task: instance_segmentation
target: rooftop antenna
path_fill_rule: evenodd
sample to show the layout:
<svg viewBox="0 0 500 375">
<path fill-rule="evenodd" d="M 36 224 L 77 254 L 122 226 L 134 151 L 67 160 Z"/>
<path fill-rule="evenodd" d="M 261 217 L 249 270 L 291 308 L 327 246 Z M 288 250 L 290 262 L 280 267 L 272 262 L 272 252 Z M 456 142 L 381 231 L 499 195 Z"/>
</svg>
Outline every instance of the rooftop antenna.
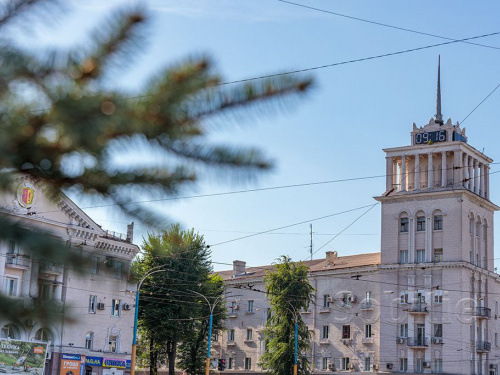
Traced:
<svg viewBox="0 0 500 375">
<path fill-rule="evenodd" d="M 310 225 L 310 260 L 313 260 L 313 235 L 312 222 Z"/>
<path fill-rule="evenodd" d="M 438 64 L 438 68 L 437 89 L 436 109 L 435 122 L 441 125 L 445 124 L 444 123 L 441 111 L 441 98 L 440 77 L 440 56 L 439 54 Z"/>
</svg>

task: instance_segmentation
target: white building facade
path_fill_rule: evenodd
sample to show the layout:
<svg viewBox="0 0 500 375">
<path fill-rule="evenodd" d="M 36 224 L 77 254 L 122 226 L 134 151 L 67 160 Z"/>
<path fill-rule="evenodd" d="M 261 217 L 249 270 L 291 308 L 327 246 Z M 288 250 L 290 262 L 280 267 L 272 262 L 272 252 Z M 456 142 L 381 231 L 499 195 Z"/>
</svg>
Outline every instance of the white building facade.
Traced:
<svg viewBox="0 0 500 375">
<path fill-rule="evenodd" d="M 127 236 L 105 231 L 91 219 L 69 199 L 63 196 L 55 202 L 46 198 L 43 187 L 36 184 L 27 177 L 19 177 L 17 181 L 18 189 L 12 196 L 5 195 L 0 197 L 0 209 L 3 216 L 19 223 L 28 231 L 32 229 L 43 230 L 67 245 L 67 251 L 82 259 L 82 268 L 78 270 L 70 266 L 57 264 L 48 259 L 39 260 L 33 259 L 28 251 L 12 241 L 0 242 L 0 274 L 4 293 L 11 297 L 14 303 L 33 305 L 54 302 L 63 313 L 64 319 L 44 326 L 36 319 L 27 319 L 16 323 L 7 321 L 0 317 L 1 335 L 2 339 L 40 340 L 49 342 L 49 354 L 44 374 L 60 374 L 62 357 L 82 359 L 82 373 L 101 375 L 108 373 L 110 368 L 116 368 L 115 375 L 129 371 L 134 315 L 134 295 L 129 292 L 135 291 L 136 286 L 128 281 L 130 263 L 139 250 L 133 243 L 133 224 L 129 226 Z"/>
<path fill-rule="evenodd" d="M 310 355 L 314 373 L 351 372 L 469 374 L 482 375 L 497 375 L 500 363 L 500 316 L 498 307 L 500 300 L 500 276 L 494 271 L 493 216 L 499 208 L 490 201 L 489 174 L 491 159 L 468 144 L 464 129 L 457 123 L 442 120 L 438 77 L 437 115 L 421 128 L 413 124 L 410 146 L 386 149 L 386 188 L 384 194 L 375 198 L 381 205 L 381 253 L 340 257 L 330 251 L 324 259 L 303 262 L 310 268 L 310 281 L 316 291 L 315 302 L 308 312 L 300 312 L 312 334 Z M 244 269 L 244 263 L 236 260 L 233 270 L 219 273 L 225 278 L 228 291 L 240 296 L 228 301 L 229 317 L 226 325 L 228 330 L 219 338 L 213 356 L 226 359 L 226 371 L 247 372 L 260 372 L 259 360 L 264 350 L 264 338 L 261 334 L 269 309 L 264 293 L 263 276 L 272 266 Z"/>
</svg>

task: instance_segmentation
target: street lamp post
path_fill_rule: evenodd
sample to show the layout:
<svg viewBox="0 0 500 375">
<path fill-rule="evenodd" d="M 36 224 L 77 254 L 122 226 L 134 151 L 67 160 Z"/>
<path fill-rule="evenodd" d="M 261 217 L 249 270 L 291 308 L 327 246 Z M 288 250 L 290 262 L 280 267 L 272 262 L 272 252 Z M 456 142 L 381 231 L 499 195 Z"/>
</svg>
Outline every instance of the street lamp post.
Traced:
<svg viewBox="0 0 500 375">
<path fill-rule="evenodd" d="M 138 284 L 136 292 L 135 310 L 134 319 L 133 339 L 131 357 L 131 368 L 130 375 L 135 375 L 136 355 L 137 333 L 138 315 L 139 309 L 139 305 L 140 289 L 144 280 L 151 275 L 158 272 L 162 272 L 166 271 L 163 264 L 162 266 L 158 266 L 153 268 L 142 278 Z"/>
<path fill-rule="evenodd" d="M 213 304 L 211 304 L 207 297 L 200 293 L 195 291 L 189 290 L 188 291 L 198 295 L 205 299 L 209 307 L 210 312 L 209 323 L 208 341 L 208 345 L 206 361 L 206 366 L 205 375 L 209 375 L 210 358 L 211 346 L 212 331 L 213 317 L 213 312 L 216 306 L 218 301 L 222 296 L 217 297 Z"/>
<path fill-rule="evenodd" d="M 287 310 L 288 310 L 293 314 L 295 322 L 294 337 L 294 360 L 293 371 L 293 375 L 297 375 L 298 371 L 298 315 L 296 309 L 291 305 L 293 304 L 289 303 L 291 310 L 287 308 Z"/>
</svg>

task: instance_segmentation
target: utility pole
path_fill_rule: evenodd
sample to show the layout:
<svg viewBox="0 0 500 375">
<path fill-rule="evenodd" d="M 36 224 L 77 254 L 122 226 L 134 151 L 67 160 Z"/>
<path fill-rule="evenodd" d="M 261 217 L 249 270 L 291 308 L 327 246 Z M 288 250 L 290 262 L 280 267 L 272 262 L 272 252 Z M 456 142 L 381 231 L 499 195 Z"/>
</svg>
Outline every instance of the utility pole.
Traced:
<svg viewBox="0 0 500 375">
<path fill-rule="evenodd" d="M 313 260 L 313 237 L 312 222 L 310 225 L 310 260 Z"/>
</svg>

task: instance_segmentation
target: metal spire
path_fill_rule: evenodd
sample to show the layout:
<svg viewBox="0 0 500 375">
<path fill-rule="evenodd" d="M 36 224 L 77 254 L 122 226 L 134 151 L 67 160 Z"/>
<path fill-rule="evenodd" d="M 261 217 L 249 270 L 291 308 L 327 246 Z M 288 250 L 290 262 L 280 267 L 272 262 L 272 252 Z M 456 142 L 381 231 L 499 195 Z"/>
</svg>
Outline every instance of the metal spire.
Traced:
<svg viewBox="0 0 500 375">
<path fill-rule="evenodd" d="M 441 125 L 445 124 L 444 123 L 441 111 L 441 98 L 440 77 L 440 56 L 439 54 L 438 67 L 438 72 L 437 87 L 437 91 L 436 108 L 435 123 L 437 123 Z"/>
</svg>

